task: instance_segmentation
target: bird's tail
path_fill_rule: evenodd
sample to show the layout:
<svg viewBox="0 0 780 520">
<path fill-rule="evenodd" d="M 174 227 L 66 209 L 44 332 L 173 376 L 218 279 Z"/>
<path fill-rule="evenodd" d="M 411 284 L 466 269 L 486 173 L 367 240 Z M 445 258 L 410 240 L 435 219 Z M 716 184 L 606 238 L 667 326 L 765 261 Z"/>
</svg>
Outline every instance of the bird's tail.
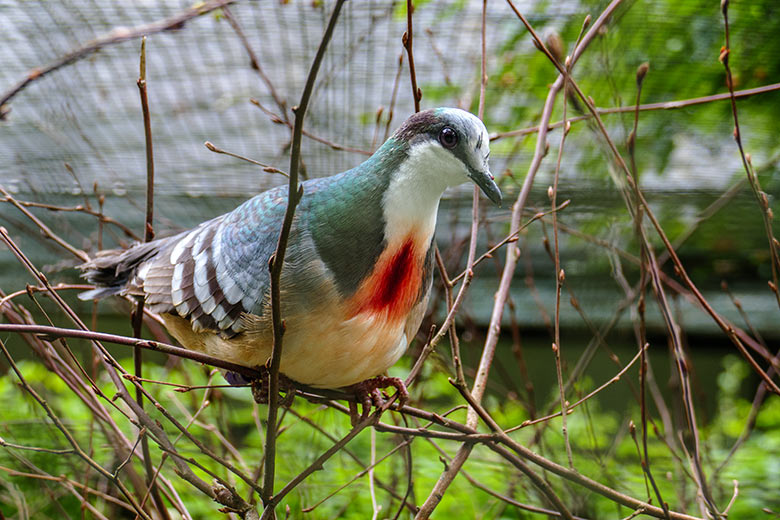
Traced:
<svg viewBox="0 0 780 520">
<path fill-rule="evenodd" d="M 102 299 L 110 295 L 132 293 L 134 288 L 133 280 L 137 271 L 143 263 L 156 255 L 159 251 L 162 244 L 158 240 L 146 243 L 138 243 L 127 249 L 118 249 L 99 251 L 95 258 L 77 267 L 82 271 L 82 277 L 97 287 L 78 294 L 79 299 L 86 301 Z"/>
</svg>

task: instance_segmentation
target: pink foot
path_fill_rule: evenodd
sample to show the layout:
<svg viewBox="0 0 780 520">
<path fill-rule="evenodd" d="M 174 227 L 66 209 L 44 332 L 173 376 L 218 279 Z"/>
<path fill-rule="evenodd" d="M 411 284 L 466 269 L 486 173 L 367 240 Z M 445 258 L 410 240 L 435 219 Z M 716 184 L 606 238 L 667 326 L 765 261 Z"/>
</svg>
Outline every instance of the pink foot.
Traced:
<svg viewBox="0 0 780 520">
<path fill-rule="evenodd" d="M 399 406 L 401 406 L 408 401 L 409 395 L 404 383 L 400 378 L 384 376 L 381 375 L 353 385 L 353 389 L 355 393 L 357 400 L 362 406 L 362 413 L 358 418 L 357 413 L 357 404 L 350 402 L 350 415 L 353 426 L 358 422 L 366 419 L 372 406 L 380 407 L 384 404 L 384 400 L 387 396 L 383 397 L 380 389 L 391 387 L 395 387 Z"/>
</svg>

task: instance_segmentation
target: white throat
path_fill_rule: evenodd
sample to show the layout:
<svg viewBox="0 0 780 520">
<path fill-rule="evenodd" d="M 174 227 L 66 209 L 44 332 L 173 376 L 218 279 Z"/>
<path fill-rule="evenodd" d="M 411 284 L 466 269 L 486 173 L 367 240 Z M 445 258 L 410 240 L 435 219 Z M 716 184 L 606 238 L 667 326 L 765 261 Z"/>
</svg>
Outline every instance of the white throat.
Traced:
<svg viewBox="0 0 780 520">
<path fill-rule="evenodd" d="M 420 246 L 427 245 L 431 238 L 435 229 L 439 201 L 445 189 L 462 183 L 468 180 L 463 164 L 448 151 L 443 149 L 437 142 L 427 141 L 412 146 L 408 156 L 391 180 L 383 199 L 383 211 L 386 224 L 385 236 L 388 245 L 403 241 L 413 232 Z"/>
</svg>

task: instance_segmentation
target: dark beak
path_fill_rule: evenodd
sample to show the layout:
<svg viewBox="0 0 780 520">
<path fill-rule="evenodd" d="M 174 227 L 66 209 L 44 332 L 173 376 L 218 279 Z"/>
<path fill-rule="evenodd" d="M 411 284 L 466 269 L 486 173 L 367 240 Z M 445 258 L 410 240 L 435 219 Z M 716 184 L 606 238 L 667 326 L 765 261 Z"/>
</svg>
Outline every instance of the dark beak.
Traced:
<svg viewBox="0 0 780 520">
<path fill-rule="evenodd" d="M 469 176 L 472 180 L 494 204 L 501 208 L 502 200 L 502 195 L 500 190 L 494 180 L 493 176 L 488 169 L 480 170 L 469 168 Z"/>
</svg>

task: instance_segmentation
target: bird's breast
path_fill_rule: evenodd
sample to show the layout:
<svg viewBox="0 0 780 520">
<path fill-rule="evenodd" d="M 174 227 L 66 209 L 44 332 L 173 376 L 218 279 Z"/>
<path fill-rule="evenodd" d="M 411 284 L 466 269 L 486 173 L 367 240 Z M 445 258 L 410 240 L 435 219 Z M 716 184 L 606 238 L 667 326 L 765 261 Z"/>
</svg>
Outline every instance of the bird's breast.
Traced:
<svg viewBox="0 0 780 520">
<path fill-rule="evenodd" d="M 389 245 L 381 254 L 372 272 L 360 285 L 348 304 L 350 317 L 365 313 L 380 315 L 386 320 L 392 322 L 404 319 L 419 300 L 423 271 L 422 267 L 426 252 L 412 234 L 394 245 Z"/>
</svg>

